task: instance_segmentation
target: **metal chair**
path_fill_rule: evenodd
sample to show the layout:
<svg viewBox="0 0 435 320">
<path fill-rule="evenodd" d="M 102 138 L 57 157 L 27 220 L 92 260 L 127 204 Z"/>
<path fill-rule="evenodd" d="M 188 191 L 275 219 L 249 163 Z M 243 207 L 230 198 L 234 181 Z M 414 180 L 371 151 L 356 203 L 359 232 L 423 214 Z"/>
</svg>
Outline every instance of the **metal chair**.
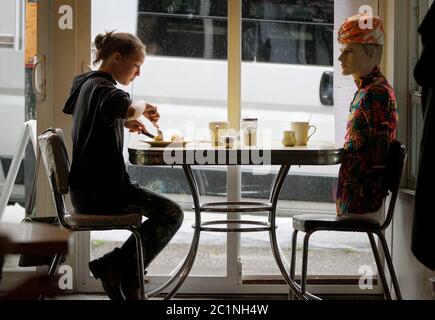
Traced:
<svg viewBox="0 0 435 320">
<path fill-rule="evenodd" d="M 64 141 L 62 130 L 50 128 L 38 137 L 38 141 L 43 161 L 49 180 L 56 208 L 58 218 L 62 226 L 72 231 L 89 231 L 116 230 L 121 229 L 131 231 L 136 239 L 138 271 L 140 286 L 140 295 L 143 300 L 147 299 L 145 293 L 144 270 L 142 239 L 139 230 L 142 220 L 142 215 L 138 214 L 103 215 L 87 214 L 84 212 L 67 212 L 65 205 L 64 198 L 69 192 L 68 176 L 69 170 L 69 160 Z M 56 255 L 49 271 L 50 277 L 54 275 L 62 259 L 62 255 Z"/>
<path fill-rule="evenodd" d="M 341 219 L 335 216 L 329 216 L 312 214 L 293 216 L 293 230 L 290 273 L 290 277 L 293 281 L 295 277 L 296 249 L 298 231 L 305 232 L 303 247 L 301 284 L 299 288 L 301 294 L 310 299 L 317 299 L 319 298 L 306 291 L 309 238 L 314 232 L 321 231 L 360 232 L 367 233 L 375 259 L 379 274 L 385 293 L 387 299 L 391 301 L 391 294 L 388 285 L 375 239 L 374 234 L 378 236 L 385 255 L 386 262 L 388 267 L 397 299 L 402 301 L 402 296 L 400 291 L 398 282 L 384 233 L 386 229 L 390 224 L 392 220 L 396 201 L 398 194 L 401 179 L 407 156 L 406 147 L 396 140 L 389 144 L 389 157 L 385 176 L 389 191 L 391 192 L 391 199 L 389 203 L 386 219 L 382 224 L 376 220 Z"/>
</svg>

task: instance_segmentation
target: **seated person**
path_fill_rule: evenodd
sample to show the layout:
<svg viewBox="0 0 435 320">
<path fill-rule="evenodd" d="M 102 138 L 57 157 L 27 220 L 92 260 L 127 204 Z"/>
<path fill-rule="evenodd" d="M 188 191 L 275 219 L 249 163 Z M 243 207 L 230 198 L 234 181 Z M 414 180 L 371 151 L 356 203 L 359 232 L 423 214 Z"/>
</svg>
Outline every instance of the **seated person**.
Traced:
<svg viewBox="0 0 435 320">
<path fill-rule="evenodd" d="M 146 132 L 145 127 L 138 119 L 142 114 L 157 126 L 159 115 L 155 106 L 143 103 L 133 102 L 128 93 L 116 87 L 117 82 L 127 86 L 140 74 L 140 69 L 145 59 L 145 47 L 137 37 L 128 33 L 116 32 L 97 35 L 95 42 L 97 52 L 94 64 L 101 63 L 98 71 L 93 71 L 77 76 L 74 80 L 70 95 L 64 106 L 64 112 L 73 116 L 72 138 L 73 142 L 73 157 L 69 176 L 71 200 L 77 212 L 92 214 L 120 214 L 132 212 L 140 213 L 148 218 L 140 228 L 144 243 L 144 264 L 146 268 L 156 256 L 166 246 L 182 224 L 183 212 L 179 205 L 160 194 L 141 188 L 130 180 L 123 157 L 124 127 L 136 132 Z M 95 278 L 100 279 L 105 290 L 111 299 L 121 300 L 126 299 L 137 299 L 139 284 L 136 273 L 137 267 L 135 238 L 132 234 L 121 247 L 89 263 L 89 267 Z"/>
<path fill-rule="evenodd" d="M 339 173 L 337 196 L 337 216 L 346 217 L 380 218 L 383 201 L 388 192 L 383 179 L 383 175 L 388 157 L 389 143 L 396 138 L 397 124 L 398 119 L 395 94 L 387 80 L 380 71 L 379 65 L 381 61 L 384 41 L 384 33 L 381 20 L 377 17 L 364 14 L 358 14 L 347 19 L 339 29 L 338 41 L 341 45 L 341 54 L 339 58 L 343 75 L 352 75 L 358 89 L 350 106 L 350 111 L 345 139 L 343 159 Z"/>
</svg>

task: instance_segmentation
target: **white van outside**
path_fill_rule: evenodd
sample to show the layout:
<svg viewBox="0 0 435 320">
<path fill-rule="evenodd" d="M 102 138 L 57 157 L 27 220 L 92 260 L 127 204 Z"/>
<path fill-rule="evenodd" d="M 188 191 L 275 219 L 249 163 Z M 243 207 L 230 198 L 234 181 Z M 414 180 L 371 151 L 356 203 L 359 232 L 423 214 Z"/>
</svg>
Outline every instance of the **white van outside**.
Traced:
<svg viewBox="0 0 435 320">
<path fill-rule="evenodd" d="M 186 125 L 206 129 L 208 121 L 225 120 L 227 103 L 227 66 L 226 62 L 227 42 L 227 0 L 168 0 L 162 1 L 124 0 L 121 5 L 119 0 L 92 0 L 92 39 L 98 33 L 113 29 L 136 33 L 147 46 L 148 56 L 142 69 L 143 75 L 137 79 L 130 90 L 135 99 L 143 99 L 160 106 L 162 129 L 186 130 Z M 276 140 L 280 139 L 283 130 L 289 129 L 290 121 L 311 119 L 318 129 L 313 139 L 324 141 L 334 141 L 334 125 L 332 72 L 333 58 L 333 1 L 270 0 L 243 0 L 242 103 L 242 117 L 259 118 L 259 130 L 269 130 Z M 3 18 L 0 22 L 0 96 L 0 156 L 11 158 L 17 145 L 20 131 L 25 120 L 25 105 L 24 30 L 25 9 L 22 1 L 2 0 Z M 316 170 L 311 170 L 309 174 L 316 174 Z"/>
<path fill-rule="evenodd" d="M 115 29 L 136 33 L 146 45 L 148 54 L 142 69 L 142 75 L 136 79 L 131 92 L 135 99 L 143 99 L 159 106 L 161 113 L 161 128 L 185 130 L 186 125 L 194 125 L 202 130 L 209 121 L 225 120 L 227 103 L 227 66 L 226 62 L 227 46 L 227 1 L 218 0 L 124 1 L 122 7 L 115 1 L 93 0 L 93 37 L 102 32 Z M 313 139 L 323 141 L 335 141 L 332 82 L 333 60 L 333 1 L 276 1 L 255 0 L 243 1 L 242 44 L 242 117 L 259 118 L 259 129 L 272 131 L 272 136 L 279 139 L 283 130 L 289 129 L 290 121 L 310 121 L 319 128 Z"/>
<path fill-rule="evenodd" d="M 160 126 L 164 133 L 174 129 L 188 140 L 208 137 L 207 122 L 227 120 L 227 1 L 217 0 L 178 0 L 158 1 L 132 0 L 123 2 L 122 8 L 115 0 L 93 0 L 92 38 L 101 32 L 115 30 L 133 32 L 147 45 L 147 56 L 140 75 L 129 89 L 134 99 L 142 99 L 157 105 L 161 115 Z M 319 128 L 313 138 L 317 141 L 335 141 L 333 87 L 333 40 L 334 0 L 311 1 L 251 0 L 243 1 L 242 42 L 242 117 L 258 118 L 259 129 L 268 131 L 273 140 L 280 140 L 284 130 L 289 130 L 291 121 L 310 121 Z M 292 179 L 297 185 L 288 185 L 289 192 L 282 192 L 285 199 L 320 202 L 333 202 L 333 189 L 337 175 L 338 167 L 294 167 L 291 174 L 298 174 L 299 179 Z M 151 169 L 129 166 L 129 171 L 133 179 L 147 182 L 147 187 L 157 185 L 160 193 L 181 194 L 189 191 L 175 188 L 183 182 L 177 180 L 180 176 L 172 168 Z M 219 167 L 197 168 L 203 185 L 208 185 L 208 195 L 225 196 L 225 168 Z M 242 168 L 242 196 L 263 197 L 267 194 L 269 181 L 275 174 L 256 178 Z M 264 185 L 262 192 L 253 194 L 256 189 L 249 187 L 258 184 Z M 302 184 L 314 191 L 309 194 L 298 192 L 306 188 Z M 191 128 L 196 132 L 194 137 L 188 135 Z M 199 130 L 205 136 L 196 136 Z"/>
</svg>

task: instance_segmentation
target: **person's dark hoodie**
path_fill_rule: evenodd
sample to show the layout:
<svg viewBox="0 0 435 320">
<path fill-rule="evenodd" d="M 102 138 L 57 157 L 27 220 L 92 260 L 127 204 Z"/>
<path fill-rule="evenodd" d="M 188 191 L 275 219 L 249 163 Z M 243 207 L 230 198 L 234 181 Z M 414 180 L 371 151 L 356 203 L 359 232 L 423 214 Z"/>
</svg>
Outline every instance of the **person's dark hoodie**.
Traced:
<svg viewBox="0 0 435 320">
<path fill-rule="evenodd" d="M 414 77 L 419 85 L 423 88 L 423 106 L 423 113 L 425 114 L 428 97 L 428 87 L 435 86 L 435 40 L 433 33 L 435 29 L 435 4 L 433 4 L 423 21 L 418 30 L 421 36 L 423 47 L 422 53 L 420 58 L 414 70 Z"/>
<path fill-rule="evenodd" d="M 424 128 L 421 142 L 419 164 L 419 169 L 416 186 L 415 205 L 411 248 L 414 255 L 421 263 L 431 270 L 435 270 L 435 214 L 433 209 L 433 186 L 435 179 L 435 100 L 435 39 L 433 35 L 435 28 L 435 3 L 434 3 L 425 18 L 418 31 L 421 35 L 424 48 L 420 59 L 415 69 L 414 74 L 416 81 L 422 88 L 422 110 L 424 118 Z"/>
<path fill-rule="evenodd" d="M 123 155 L 124 123 L 128 108 L 132 103 L 128 93 L 115 87 L 116 82 L 110 74 L 99 71 L 92 71 L 75 77 L 69 97 L 62 111 L 73 116 L 72 140 L 73 144 L 73 154 L 69 178 L 72 203 L 76 210 L 84 212 L 105 213 L 109 211 L 119 211 L 123 206 L 123 195 L 130 183 L 129 177 L 126 171 Z"/>
</svg>

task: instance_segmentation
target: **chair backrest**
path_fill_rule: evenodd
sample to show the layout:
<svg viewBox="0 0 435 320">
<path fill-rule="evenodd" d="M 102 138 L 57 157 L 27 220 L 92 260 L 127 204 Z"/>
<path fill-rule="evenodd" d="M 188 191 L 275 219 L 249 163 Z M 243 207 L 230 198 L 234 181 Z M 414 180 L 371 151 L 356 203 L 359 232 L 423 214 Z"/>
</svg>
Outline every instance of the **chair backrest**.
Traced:
<svg viewBox="0 0 435 320">
<path fill-rule="evenodd" d="M 70 164 L 64 140 L 63 133 L 61 129 L 50 128 L 43 132 L 38 138 L 38 142 L 41 153 L 41 156 L 46 170 L 53 195 L 59 220 L 63 226 L 67 227 L 64 217 L 66 213 L 64 200 L 63 196 L 69 192 L 69 186 L 68 177 Z"/>
<path fill-rule="evenodd" d="M 385 175 L 386 185 L 391 193 L 391 197 L 388 209 L 386 218 L 382 227 L 383 230 L 391 223 L 393 216 L 395 205 L 397 199 L 401 181 L 407 157 L 406 147 L 398 141 L 394 139 L 389 145 L 389 154 L 386 172 Z"/>
</svg>

